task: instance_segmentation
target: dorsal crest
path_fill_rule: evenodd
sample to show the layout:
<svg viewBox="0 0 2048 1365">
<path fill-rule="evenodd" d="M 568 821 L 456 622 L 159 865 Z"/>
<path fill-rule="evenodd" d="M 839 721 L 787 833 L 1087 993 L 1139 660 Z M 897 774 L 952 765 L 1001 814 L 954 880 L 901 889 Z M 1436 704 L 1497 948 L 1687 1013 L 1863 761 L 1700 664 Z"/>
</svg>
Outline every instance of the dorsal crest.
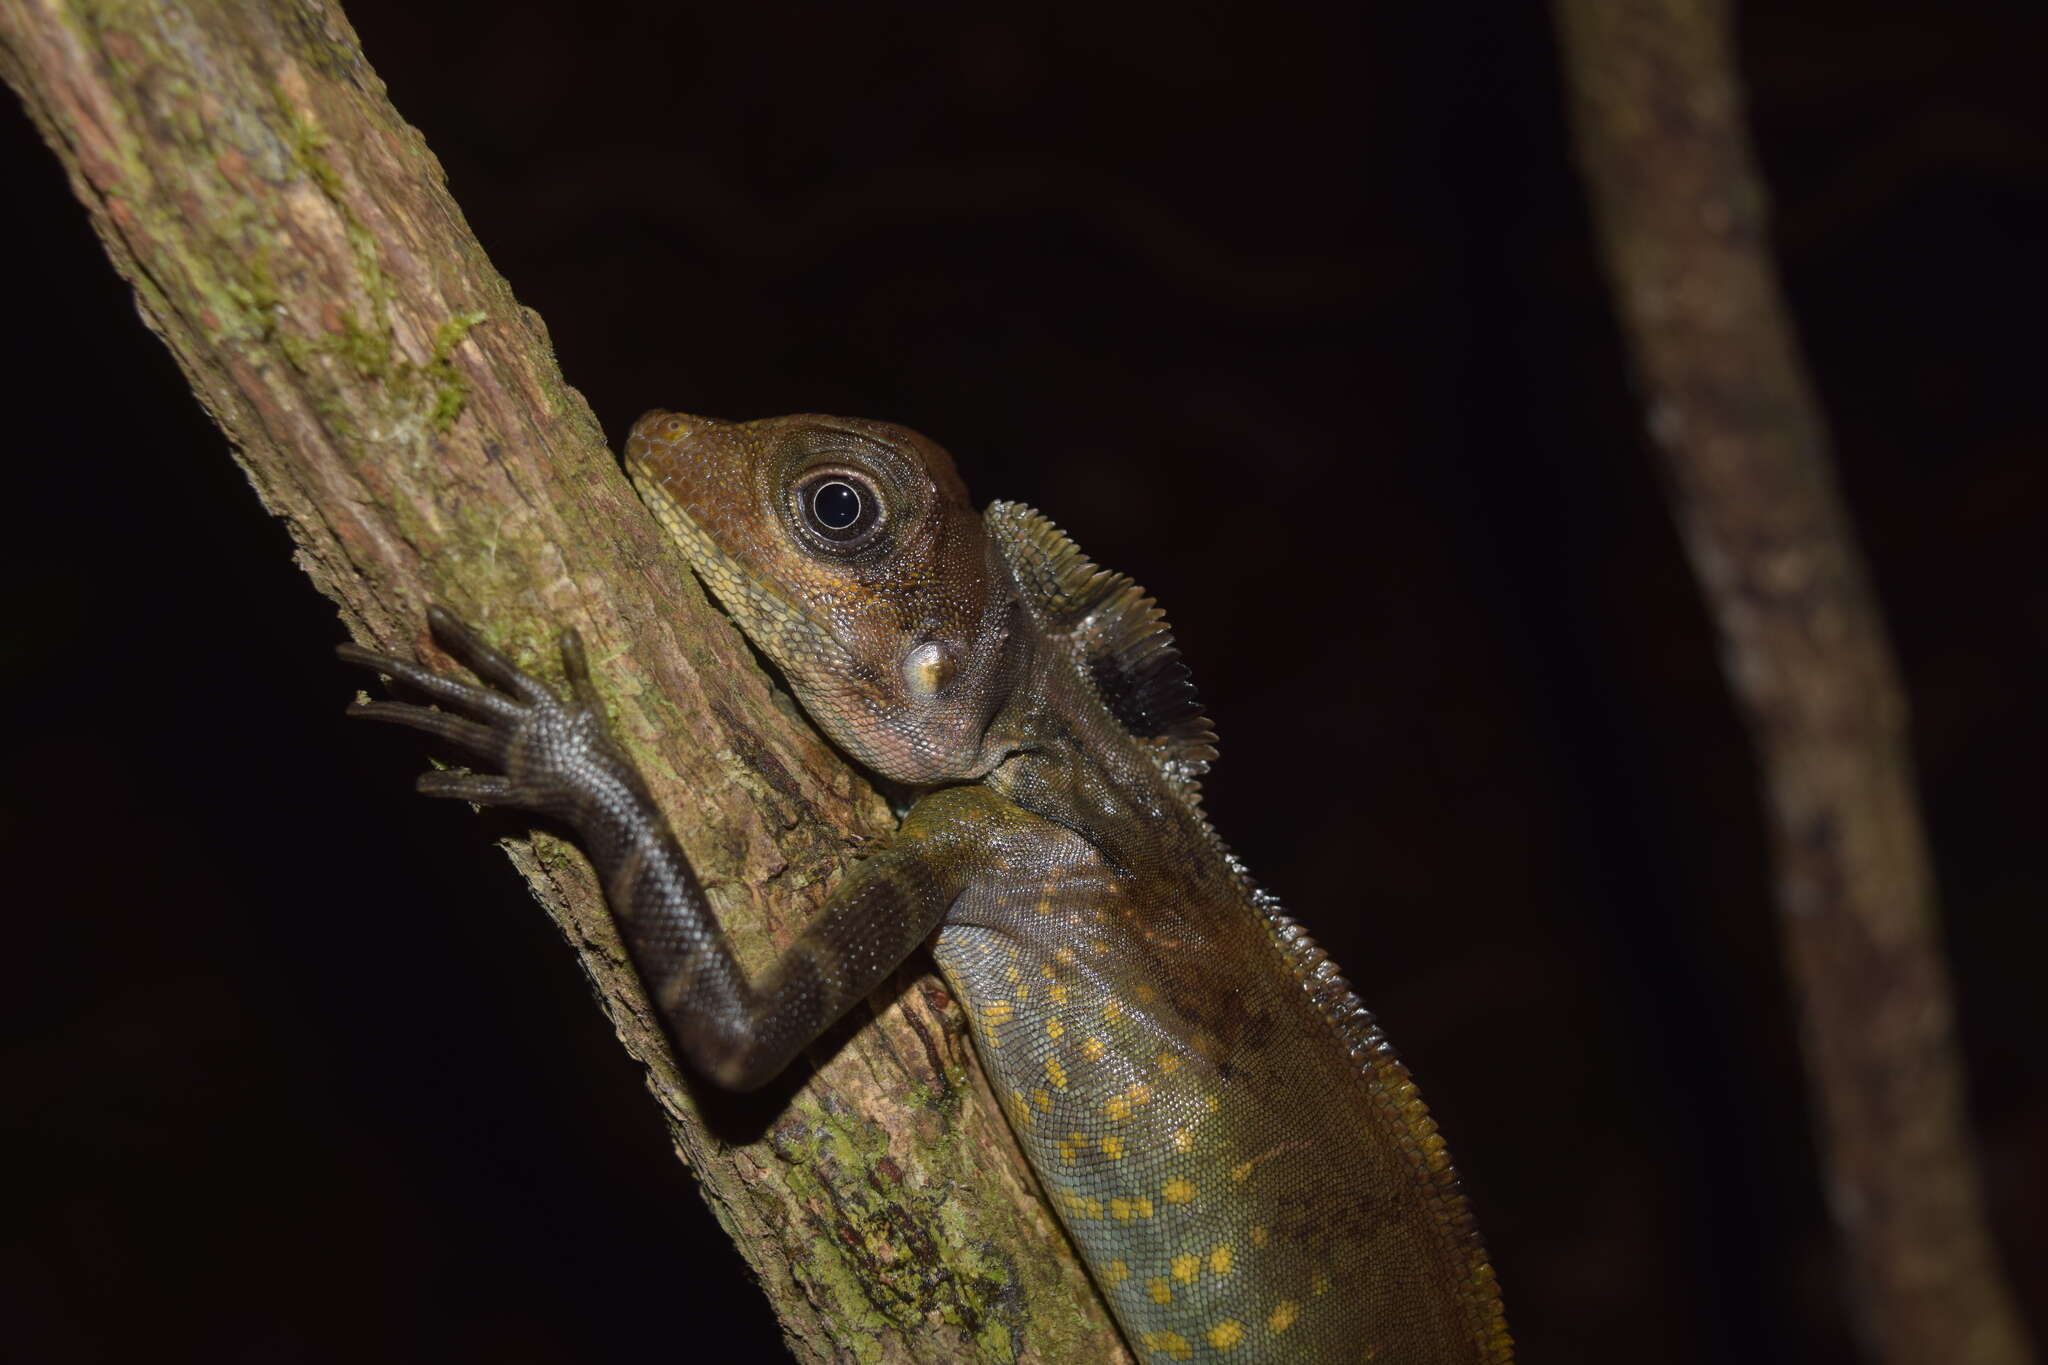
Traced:
<svg viewBox="0 0 2048 1365">
<path fill-rule="evenodd" d="M 1099 568 L 1049 519 L 1022 504 L 996 501 L 988 509 L 987 522 L 1021 586 L 1028 604 L 1051 635 L 1064 641 L 1081 679 L 1125 728 L 1147 749 L 1165 774 L 1190 795 L 1198 795 L 1198 780 L 1216 758 L 1215 735 L 1198 702 L 1189 671 L 1175 647 L 1162 610 L 1131 578 Z"/>
</svg>

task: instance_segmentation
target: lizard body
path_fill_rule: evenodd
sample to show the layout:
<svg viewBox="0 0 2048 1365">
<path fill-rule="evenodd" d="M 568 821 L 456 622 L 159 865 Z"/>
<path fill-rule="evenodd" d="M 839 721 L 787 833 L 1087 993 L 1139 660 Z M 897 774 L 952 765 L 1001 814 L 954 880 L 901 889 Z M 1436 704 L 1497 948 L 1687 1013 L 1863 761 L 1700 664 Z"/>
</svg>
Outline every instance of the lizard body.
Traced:
<svg viewBox="0 0 2048 1365">
<path fill-rule="evenodd" d="M 1135 584 L 1096 568 L 1047 520 L 1013 503 L 976 515 L 945 451 L 914 433 L 880 423 L 805 416 L 736 425 L 656 411 L 636 423 L 625 456 L 636 487 L 714 593 L 835 743 L 885 777 L 922 789 L 893 842 L 856 865 L 815 924 L 760 981 L 748 981 L 733 960 L 662 817 L 609 737 L 575 637 L 563 640 L 574 704 L 560 701 L 441 612 L 430 616 L 437 638 L 492 687 L 487 690 L 347 645 L 343 656 L 412 683 L 444 709 L 371 702 L 357 712 L 429 729 L 498 770 L 425 775 L 422 791 L 537 810 L 571 826 L 599 871 L 628 948 L 681 1053 L 724 1085 L 761 1085 L 925 941 L 966 1009 L 977 1048 L 1023 1149 L 1136 1353 L 1145 1361 L 1505 1363 L 1512 1353 L 1493 1279 L 1441 1142 L 1407 1074 L 1333 965 L 1248 877 L 1202 815 L 1198 783 L 1215 750 L 1159 611 Z"/>
</svg>

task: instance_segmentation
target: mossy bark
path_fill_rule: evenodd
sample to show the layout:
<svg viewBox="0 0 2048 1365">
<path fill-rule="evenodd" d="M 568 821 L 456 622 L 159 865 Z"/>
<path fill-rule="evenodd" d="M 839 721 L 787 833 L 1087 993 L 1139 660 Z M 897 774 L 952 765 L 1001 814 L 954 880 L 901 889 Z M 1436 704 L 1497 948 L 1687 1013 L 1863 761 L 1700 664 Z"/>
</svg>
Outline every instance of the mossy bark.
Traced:
<svg viewBox="0 0 2048 1365">
<path fill-rule="evenodd" d="M 1752 737 L 1766 798 L 1781 922 L 1823 1140 L 1824 1179 L 1852 1272 L 1853 1303 L 1868 1357 L 1901 1365 L 2019 1365 L 2030 1354 L 1987 1230 L 1971 1148 L 1929 857 L 1914 790 L 1904 695 L 1881 616 L 1836 485 L 1824 420 L 1803 363 L 1769 250 L 1765 195 L 1747 137 L 1726 0 L 1555 0 L 1578 144 L 1608 271 L 1676 521 L 1721 636 L 1726 672 Z"/>
<path fill-rule="evenodd" d="M 267 507 L 290 527 L 299 562 L 360 640 L 400 653 L 431 652 L 420 627 L 426 603 L 444 602 L 545 677 L 556 673 L 550 637 L 564 625 L 583 632 L 622 740 L 642 764 L 744 959 L 757 966 L 797 933 L 853 850 L 891 828 L 887 807 L 778 696 L 627 487 L 584 400 L 561 376 L 539 317 L 520 306 L 472 236 L 421 136 L 398 117 L 341 12 L 319 0 L 195 0 L 191 3 L 0 0 L 0 69 L 28 105 L 150 325 L 170 349 Z M 1128 1359 L 1070 1247 L 1037 1197 L 939 982 L 912 969 L 816 1051 L 813 1067 L 756 1101 L 716 1095 L 680 1075 L 623 954 L 588 865 L 558 839 L 510 840 L 509 853 L 577 951 L 626 1048 L 644 1064 L 681 1156 L 774 1302 L 793 1353 L 803 1361 L 1100 1361 Z M 129 448 L 148 459 L 148 432 L 136 430 Z"/>
</svg>

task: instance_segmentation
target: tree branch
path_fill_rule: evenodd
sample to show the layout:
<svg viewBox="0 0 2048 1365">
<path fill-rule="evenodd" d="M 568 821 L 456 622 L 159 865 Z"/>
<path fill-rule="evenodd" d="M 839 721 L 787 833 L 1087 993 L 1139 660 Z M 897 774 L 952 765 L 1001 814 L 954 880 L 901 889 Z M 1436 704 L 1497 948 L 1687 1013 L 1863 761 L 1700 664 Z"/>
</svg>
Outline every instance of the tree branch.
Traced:
<svg viewBox="0 0 2048 1365">
<path fill-rule="evenodd" d="M 778 697 L 626 486 L 583 399 L 560 376 L 539 318 L 519 305 L 469 232 L 423 139 L 397 116 L 341 13 L 321 0 L 199 0 L 183 5 L 0 0 L 0 67 L 58 153 L 107 250 L 270 510 L 287 522 L 304 568 L 361 640 L 403 653 L 424 646 L 423 606 L 445 601 L 543 676 L 556 672 L 549 639 L 561 625 L 579 628 L 598 663 L 616 728 L 668 811 L 743 959 L 759 965 L 794 937 L 853 848 L 891 828 L 885 806 Z M 967 1047 L 958 1012 L 933 977 L 904 972 L 893 995 L 819 1049 L 819 1069 L 773 1092 L 767 1108 L 689 1086 L 676 1071 L 585 863 L 558 839 L 508 840 L 508 852 L 577 950 L 627 1049 L 645 1064 L 681 1155 L 768 1291 L 798 1359 L 895 1362 L 1127 1360 L 1076 1258 L 1039 1199 Z"/>
<path fill-rule="evenodd" d="M 1849 1251 L 1858 1321 L 1870 1358 L 1906 1365 L 2017 1365 L 2030 1355 L 1986 1229 L 1970 1144 L 1926 843 L 1916 807 L 1903 690 L 1830 467 L 1826 429 L 1800 357 L 1767 246 L 1764 197 L 1742 120 L 1726 0 L 1556 0 L 1579 148 L 1610 277 L 1677 523 L 1721 635 L 1725 668 L 1752 737 L 1766 791 L 1779 908 L 1808 1070 L 1818 1096 L 1831 1210 Z"/>
</svg>

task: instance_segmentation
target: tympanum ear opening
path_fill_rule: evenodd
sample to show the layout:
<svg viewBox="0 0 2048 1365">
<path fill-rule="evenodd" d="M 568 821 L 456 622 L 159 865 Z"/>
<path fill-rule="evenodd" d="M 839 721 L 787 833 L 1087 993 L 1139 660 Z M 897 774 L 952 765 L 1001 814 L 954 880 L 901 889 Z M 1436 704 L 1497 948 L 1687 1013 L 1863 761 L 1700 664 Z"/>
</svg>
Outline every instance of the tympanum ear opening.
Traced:
<svg viewBox="0 0 2048 1365">
<path fill-rule="evenodd" d="M 931 697 L 938 695 L 957 674 L 958 666 L 954 651 L 941 642 L 929 641 L 915 647 L 906 655 L 902 665 L 902 674 L 906 687 L 914 696 Z"/>
</svg>

